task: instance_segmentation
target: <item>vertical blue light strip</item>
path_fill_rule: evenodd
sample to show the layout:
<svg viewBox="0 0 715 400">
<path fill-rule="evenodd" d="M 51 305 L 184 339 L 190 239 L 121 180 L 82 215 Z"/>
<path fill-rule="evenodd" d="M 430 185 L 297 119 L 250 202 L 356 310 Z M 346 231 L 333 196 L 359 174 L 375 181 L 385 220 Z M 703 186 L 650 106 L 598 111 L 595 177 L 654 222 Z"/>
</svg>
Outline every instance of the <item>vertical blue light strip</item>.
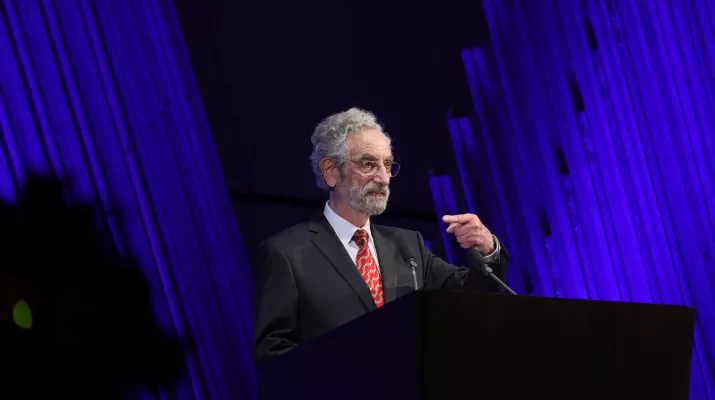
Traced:
<svg viewBox="0 0 715 400">
<path fill-rule="evenodd" d="M 448 118 L 448 126 L 453 147 L 455 154 L 458 167 L 459 173 L 463 187 L 468 188 L 469 186 L 469 179 L 467 175 L 467 170 L 466 161 L 468 157 L 468 153 L 463 142 L 462 134 L 460 131 L 460 127 L 457 119 Z M 466 200 L 468 212 L 473 213 L 477 213 L 472 198 L 471 190 L 465 190 L 464 193 Z"/>
<path fill-rule="evenodd" d="M 440 218 L 447 213 L 447 203 L 443 189 L 443 176 L 437 175 L 432 175 L 428 178 L 438 219 L 439 228 L 445 250 L 446 259 L 449 263 L 453 263 L 454 257 L 453 259 L 452 248 L 449 236 L 446 232 L 446 227 Z"/>
</svg>

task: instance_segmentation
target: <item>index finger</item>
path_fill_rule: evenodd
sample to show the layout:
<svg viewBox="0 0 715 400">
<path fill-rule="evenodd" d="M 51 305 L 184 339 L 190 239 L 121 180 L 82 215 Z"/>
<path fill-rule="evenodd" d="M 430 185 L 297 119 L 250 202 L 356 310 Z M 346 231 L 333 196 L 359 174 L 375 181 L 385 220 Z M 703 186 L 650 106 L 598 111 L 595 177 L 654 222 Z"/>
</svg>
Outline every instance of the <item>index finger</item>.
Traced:
<svg viewBox="0 0 715 400">
<path fill-rule="evenodd" d="M 442 219 L 444 223 L 452 224 L 453 223 L 463 224 L 463 223 L 467 222 L 467 220 L 466 215 L 444 215 Z"/>
</svg>

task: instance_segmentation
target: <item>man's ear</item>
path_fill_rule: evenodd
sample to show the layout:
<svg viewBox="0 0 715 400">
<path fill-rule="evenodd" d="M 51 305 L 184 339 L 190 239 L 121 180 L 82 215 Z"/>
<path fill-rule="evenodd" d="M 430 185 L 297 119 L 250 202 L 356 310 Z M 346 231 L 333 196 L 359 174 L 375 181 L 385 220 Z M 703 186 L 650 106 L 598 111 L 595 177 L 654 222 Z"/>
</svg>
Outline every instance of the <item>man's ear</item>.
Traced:
<svg viewBox="0 0 715 400">
<path fill-rule="evenodd" d="M 320 161 L 320 168 L 324 179 L 327 185 L 332 189 L 337 185 L 340 176 L 339 172 L 339 168 L 333 159 L 329 158 L 325 158 Z"/>
</svg>

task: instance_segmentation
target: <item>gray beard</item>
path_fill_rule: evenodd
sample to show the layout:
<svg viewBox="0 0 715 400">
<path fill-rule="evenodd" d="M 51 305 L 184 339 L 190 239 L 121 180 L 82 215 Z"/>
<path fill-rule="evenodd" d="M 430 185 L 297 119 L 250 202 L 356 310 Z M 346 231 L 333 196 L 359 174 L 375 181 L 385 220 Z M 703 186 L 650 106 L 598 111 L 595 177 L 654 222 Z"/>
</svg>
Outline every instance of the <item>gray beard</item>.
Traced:
<svg viewBox="0 0 715 400">
<path fill-rule="evenodd" d="M 389 198 L 390 191 L 388 186 L 382 185 L 372 182 L 371 182 L 361 188 L 354 187 L 349 190 L 349 204 L 353 208 L 371 215 L 380 215 L 385 211 Z M 384 198 L 373 198 L 369 196 L 370 192 L 384 193 Z"/>
</svg>

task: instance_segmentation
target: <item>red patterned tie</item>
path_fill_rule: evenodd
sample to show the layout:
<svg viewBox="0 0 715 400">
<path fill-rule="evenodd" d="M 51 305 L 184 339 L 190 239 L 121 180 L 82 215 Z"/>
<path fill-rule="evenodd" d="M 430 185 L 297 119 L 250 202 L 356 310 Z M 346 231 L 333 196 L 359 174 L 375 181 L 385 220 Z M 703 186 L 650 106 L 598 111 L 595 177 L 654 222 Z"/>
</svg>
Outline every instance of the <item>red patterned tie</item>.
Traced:
<svg viewBox="0 0 715 400">
<path fill-rule="evenodd" d="M 358 269 L 369 288 L 376 305 L 378 308 L 384 305 L 384 301 L 382 283 L 378 268 L 373 258 L 369 248 L 367 239 L 368 235 L 366 231 L 362 229 L 358 229 L 355 233 L 352 239 L 358 245 L 359 249 L 356 259 L 357 270 Z"/>
</svg>

